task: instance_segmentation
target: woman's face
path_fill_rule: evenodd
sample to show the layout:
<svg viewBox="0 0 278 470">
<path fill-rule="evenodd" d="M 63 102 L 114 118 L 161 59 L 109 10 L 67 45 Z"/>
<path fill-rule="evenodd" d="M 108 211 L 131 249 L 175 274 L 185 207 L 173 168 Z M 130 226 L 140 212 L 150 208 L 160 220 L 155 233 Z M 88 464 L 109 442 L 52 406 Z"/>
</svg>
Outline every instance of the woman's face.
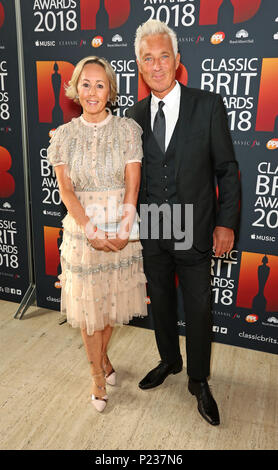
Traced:
<svg viewBox="0 0 278 470">
<path fill-rule="evenodd" d="M 79 101 L 83 109 L 83 115 L 86 120 L 92 122 L 99 122 L 106 118 L 107 114 L 105 109 L 109 98 L 110 88 L 110 84 L 104 68 L 100 65 L 96 64 L 86 64 L 83 68 L 78 81 L 77 89 L 79 97 Z"/>
</svg>

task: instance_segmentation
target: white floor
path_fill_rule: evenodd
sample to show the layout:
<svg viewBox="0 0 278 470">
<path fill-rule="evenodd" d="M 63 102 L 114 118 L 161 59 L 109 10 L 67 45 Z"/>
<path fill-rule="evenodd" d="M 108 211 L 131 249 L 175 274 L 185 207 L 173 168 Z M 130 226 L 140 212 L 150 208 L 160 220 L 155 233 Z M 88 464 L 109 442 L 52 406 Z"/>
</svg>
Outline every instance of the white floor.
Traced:
<svg viewBox="0 0 278 470">
<path fill-rule="evenodd" d="M 67 324 L 59 325 L 60 313 L 34 307 L 30 308 L 22 320 L 15 320 L 13 316 L 18 305 L 0 300 L 0 378 L 0 414 L 1 418 L 0 449 L 20 450 L 25 449 L 50 449 L 147 450 L 209 450 L 264 449 L 273 450 L 278 448 L 278 356 L 260 352 L 218 344 L 213 345 L 211 388 L 219 406 L 222 425 L 213 428 L 203 420 L 197 411 L 196 400 L 187 390 L 187 379 L 185 370 L 177 375 L 168 377 L 162 386 L 150 391 L 142 391 L 137 387 L 138 382 L 159 360 L 152 331 L 129 326 L 115 328 L 111 342 L 110 357 L 114 367 L 118 373 L 118 386 L 108 389 L 109 401 L 104 413 L 98 414 L 90 403 L 90 373 L 79 330 L 73 329 Z M 181 346 L 184 358 L 184 338 L 181 336 Z"/>
</svg>

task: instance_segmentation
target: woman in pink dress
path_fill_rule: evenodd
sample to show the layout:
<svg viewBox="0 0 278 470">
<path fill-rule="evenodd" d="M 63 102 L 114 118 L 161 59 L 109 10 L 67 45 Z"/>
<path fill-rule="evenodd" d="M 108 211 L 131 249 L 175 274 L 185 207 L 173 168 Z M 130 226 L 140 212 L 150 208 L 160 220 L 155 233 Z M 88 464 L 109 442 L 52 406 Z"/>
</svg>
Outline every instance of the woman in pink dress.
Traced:
<svg viewBox="0 0 278 470">
<path fill-rule="evenodd" d="M 80 327 L 93 378 L 92 393 L 92 402 L 97 410 L 101 411 L 106 407 L 107 399 L 106 384 L 115 385 L 116 374 L 107 355 L 108 344 L 115 324 L 127 324 L 133 316 L 147 316 L 146 295 L 146 279 L 143 271 L 142 248 L 139 239 L 133 234 L 137 216 L 136 207 L 140 183 L 142 152 L 141 139 L 142 129 L 131 119 L 113 116 L 107 105 L 116 99 L 117 90 L 115 73 L 107 61 L 93 56 L 81 60 L 76 66 L 66 92 L 67 96 L 80 104 L 83 109 L 82 115 L 57 128 L 48 148 L 48 159 L 55 168 L 56 175 L 62 200 L 69 212 L 63 220 L 63 242 L 61 246 L 61 311 L 67 315 L 67 322 L 73 326 Z"/>
</svg>

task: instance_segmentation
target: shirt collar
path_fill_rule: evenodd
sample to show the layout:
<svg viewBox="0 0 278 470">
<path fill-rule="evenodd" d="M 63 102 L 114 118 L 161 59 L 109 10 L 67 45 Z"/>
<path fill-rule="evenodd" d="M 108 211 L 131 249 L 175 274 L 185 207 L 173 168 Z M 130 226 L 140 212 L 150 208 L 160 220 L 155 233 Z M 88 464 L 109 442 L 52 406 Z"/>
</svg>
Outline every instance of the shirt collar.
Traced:
<svg viewBox="0 0 278 470">
<path fill-rule="evenodd" d="M 164 102 L 167 107 L 172 108 L 176 107 L 178 100 L 179 102 L 180 96 L 180 85 L 177 80 L 174 88 L 164 97 L 162 101 Z M 152 106 L 158 108 L 158 104 L 161 100 L 161 99 L 157 97 L 152 93 L 150 94 L 152 95 L 151 102 Z"/>
</svg>

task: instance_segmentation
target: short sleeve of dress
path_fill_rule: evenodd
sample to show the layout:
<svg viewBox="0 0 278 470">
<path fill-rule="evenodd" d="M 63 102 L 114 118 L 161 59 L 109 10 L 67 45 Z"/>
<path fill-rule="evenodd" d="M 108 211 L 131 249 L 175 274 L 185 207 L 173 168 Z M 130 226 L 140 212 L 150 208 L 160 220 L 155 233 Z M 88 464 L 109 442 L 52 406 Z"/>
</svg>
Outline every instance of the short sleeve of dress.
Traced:
<svg viewBox="0 0 278 470">
<path fill-rule="evenodd" d="M 125 158 L 125 164 L 129 163 L 138 162 L 142 163 L 143 154 L 142 145 L 142 141 L 141 137 L 143 132 L 140 126 L 131 118 L 123 118 L 123 127 L 125 130 L 126 143 L 127 143 L 126 147 Z"/>
<path fill-rule="evenodd" d="M 54 133 L 50 140 L 50 144 L 47 150 L 47 158 L 51 165 L 56 166 L 66 164 L 68 163 L 67 147 L 66 143 L 68 135 L 67 128 L 65 125 L 62 125 L 57 128 Z"/>
</svg>

